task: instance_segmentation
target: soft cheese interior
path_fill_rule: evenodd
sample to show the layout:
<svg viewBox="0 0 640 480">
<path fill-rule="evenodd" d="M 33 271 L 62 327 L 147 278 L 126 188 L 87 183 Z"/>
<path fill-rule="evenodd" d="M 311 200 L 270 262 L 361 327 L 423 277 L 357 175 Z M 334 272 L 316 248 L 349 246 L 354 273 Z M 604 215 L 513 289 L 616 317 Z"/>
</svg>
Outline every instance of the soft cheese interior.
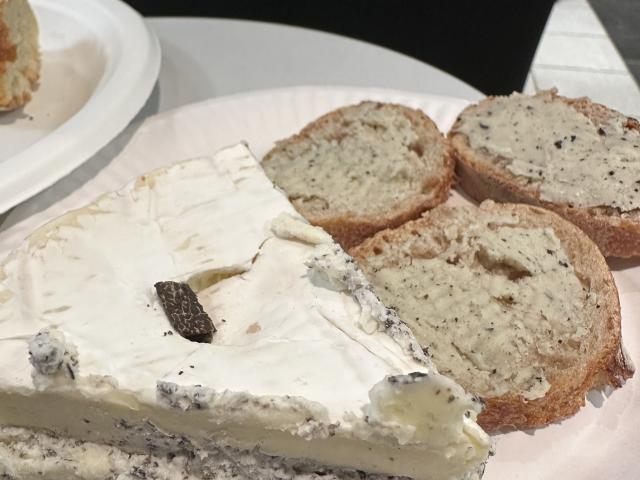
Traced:
<svg viewBox="0 0 640 480">
<path fill-rule="evenodd" d="M 452 380 L 437 373 L 409 331 L 393 312 L 381 305 L 357 267 L 326 233 L 301 221 L 284 196 L 272 186 L 246 147 L 239 145 L 221 151 L 211 159 L 194 159 L 150 174 L 80 210 L 69 213 L 35 232 L 5 260 L 0 270 L 0 425 L 41 429 L 60 436 L 113 445 L 132 453 L 212 452 L 225 448 L 283 457 L 300 464 L 326 466 L 423 479 L 476 478 L 490 449 L 487 435 L 474 423 L 480 404 Z M 174 332 L 154 289 L 156 281 L 188 281 L 217 328 L 212 343 L 195 343 Z"/>
</svg>

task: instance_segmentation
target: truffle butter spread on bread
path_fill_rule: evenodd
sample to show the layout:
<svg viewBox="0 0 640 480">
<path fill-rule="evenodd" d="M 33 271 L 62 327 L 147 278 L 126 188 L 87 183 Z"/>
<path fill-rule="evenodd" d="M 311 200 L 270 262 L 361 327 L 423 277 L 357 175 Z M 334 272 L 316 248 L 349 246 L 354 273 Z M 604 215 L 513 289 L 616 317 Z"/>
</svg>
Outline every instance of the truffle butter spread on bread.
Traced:
<svg viewBox="0 0 640 480">
<path fill-rule="evenodd" d="M 431 355 L 438 369 L 456 379 L 468 390 L 482 397 L 487 404 L 477 420 L 487 430 L 539 427 L 575 413 L 584 403 L 587 390 L 605 385 L 620 387 L 634 370 L 622 347 L 620 307 L 616 288 L 606 263 L 594 243 L 576 227 L 550 211 L 526 205 L 498 204 L 488 201 L 478 207 L 439 207 L 397 229 L 381 232 L 352 251 L 383 301 L 397 311 Z"/>
<path fill-rule="evenodd" d="M 587 98 L 570 99 L 556 94 L 555 89 L 528 96 L 515 93 L 508 97 L 490 97 L 464 110 L 448 134 L 457 157 L 457 170 L 461 187 L 476 200 L 492 199 L 505 202 L 529 203 L 552 210 L 577 225 L 589 235 L 605 256 L 640 257 L 640 123 L 602 105 L 590 102 Z"/>
<path fill-rule="evenodd" d="M 30 101 L 32 90 L 39 79 L 40 63 L 40 58 L 38 42 L 38 27 L 36 19 L 27 0 L 0 0 L 0 110 L 11 110 L 19 107 Z"/>
<path fill-rule="evenodd" d="M 481 404 L 455 381 L 437 372 L 413 335 L 392 310 L 384 307 L 352 260 L 322 229 L 308 225 L 272 184 L 244 145 L 222 150 L 211 159 L 195 159 L 151 173 L 81 209 L 70 212 L 36 231 L 2 263 L 0 274 L 0 425 L 7 426 L 0 436 L 0 465 L 11 478 L 31 478 L 34 468 L 48 468 L 52 478 L 61 471 L 83 472 L 81 478 L 110 478 L 131 461 L 152 453 L 158 460 L 147 468 L 182 468 L 178 457 L 196 478 L 317 478 L 356 478 L 478 479 L 491 446 L 488 437 L 475 422 Z M 32 457 L 38 446 L 46 448 L 44 456 Z M 68 459 L 85 458 L 79 467 Z"/>
<path fill-rule="evenodd" d="M 381 229 L 398 226 L 446 200 L 453 178 L 453 161 L 450 155 L 448 143 L 432 120 L 421 111 L 398 105 L 366 101 L 359 104 L 338 109 L 328 113 L 308 125 L 299 133 L 278 143 L 264 158 L 262 163 L 269 178 L 284 191 L 298 211 L 313 224 L 323 227 L 345 248 L 350 248 Z"/>
</svg>

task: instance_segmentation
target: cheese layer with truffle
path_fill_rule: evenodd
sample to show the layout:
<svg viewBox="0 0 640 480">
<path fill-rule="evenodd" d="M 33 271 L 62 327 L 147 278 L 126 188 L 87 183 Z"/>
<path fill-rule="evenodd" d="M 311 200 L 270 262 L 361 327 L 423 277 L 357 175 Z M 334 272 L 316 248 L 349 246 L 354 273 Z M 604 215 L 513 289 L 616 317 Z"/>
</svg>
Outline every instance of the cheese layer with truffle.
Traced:
<svg viewBox="0 0 640 480">
<path fill-rule="evenodd" d="M 302 221 L 282 194 L 273 187 L 245 146 L 239 145 L 221 151 L 210 159 L 195 159 L 151 173 L 37 230 L 3 262 L 0 272 L 0 425 L 48 430 L 56 435 L 112 445 L 133 453 L 215 448 L 248 449 L 298 462 L 421 479 L 476 478 L 489 451 L 489 439 L 475 422 L 479 404 L 451 379 L 437 373 L 406 326 L 378 300 L 356 265 L 325 232 Z M 186 282 L 192 287 L 215 328 L 211 342 L 199 343 L 184 338 L 172 326 L 153 286 L 160 281 Z"/>
</svg>

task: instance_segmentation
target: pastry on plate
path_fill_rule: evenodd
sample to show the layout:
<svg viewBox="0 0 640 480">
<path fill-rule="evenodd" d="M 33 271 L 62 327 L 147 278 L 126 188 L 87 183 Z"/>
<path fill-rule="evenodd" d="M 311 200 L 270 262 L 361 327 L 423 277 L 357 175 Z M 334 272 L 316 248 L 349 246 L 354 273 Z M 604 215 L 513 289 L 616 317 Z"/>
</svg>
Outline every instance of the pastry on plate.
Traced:
<svg viewBox="0 0 640 480">
<path fill-rule="evenodd" d="M 23 106 L 31 99 L 32 92 L 38 82 L 40 73 L 40 57 L 38 41 L 38 25 L 34 14 L 27 0 L 0 0 L 0 110 L 11 110 Z"/>
</svg>

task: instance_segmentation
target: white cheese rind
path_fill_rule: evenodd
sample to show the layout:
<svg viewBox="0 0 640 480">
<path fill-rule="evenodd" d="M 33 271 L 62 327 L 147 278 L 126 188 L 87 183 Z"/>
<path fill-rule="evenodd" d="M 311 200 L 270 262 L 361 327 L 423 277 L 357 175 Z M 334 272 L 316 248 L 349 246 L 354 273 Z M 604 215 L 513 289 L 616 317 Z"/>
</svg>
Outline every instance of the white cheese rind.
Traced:
<svg viewBox="0 0 640 480">
<path fill-rule="evenodd" d="M 438 410 L 442 399 L 433 394 L 439 385 L 456 386 L 454 382 L 432 371 L 422 351 L 410 356 L 406 347 L 417 343 L 406 327 L 403 341 L 381 328 L 367 333 L 357 324 L 365 304 L 349 287 L 344 291 L 315 283 L 306 265 L 321 250 L 342 260 L 346 256 L 325 234 L 299 220 L 285 197 L 274 189 L 246 148 L 240 145 L 220 152 L 215 158 L 189 161 L 155 172 L 38 230 L 3 263 L 0 291 L 0 424 L 44 428 L 82 439 L 115 444 L 134 452 L 179 448 L 176 436 L 188 438 L 191 444 L 261 449 L 267 454 L 306 458 L 323 464 L 424 478 L 467 478 L 479 469 L 489 450 L 488 438 L 474 423 L 479 405 L 462 392 L 450 408 L 454 415 L 419 420 L 413 415 L 402 421 L 380 413 L 369 423 L 365 411 L 377 411 L 372 388 L 415 371 L 427 374 L 419 397 L 423 408 Z M 159 280 L 189 281 L 197 278 L 199 300 L 213 318 L 217 330 L 211 344 L 191 342 L 173 333 L 152 285 Z M 70 382 L 57 382 L 41 392 L 34 387 L 27 352 L 27 341 L 44 329 L 56 329 L 64 334 L 64 343 L 77 349 L 77 371 Z M 148 421 L 166 436 L 150 443 L 143 429 Z M 410 433 L 426 430 L 447 432 L 424 437 Z M 400 401 L 410 392 L 394 387 Z M 403 462 L 389 460 L 388 451 Z"/>
</svg>

